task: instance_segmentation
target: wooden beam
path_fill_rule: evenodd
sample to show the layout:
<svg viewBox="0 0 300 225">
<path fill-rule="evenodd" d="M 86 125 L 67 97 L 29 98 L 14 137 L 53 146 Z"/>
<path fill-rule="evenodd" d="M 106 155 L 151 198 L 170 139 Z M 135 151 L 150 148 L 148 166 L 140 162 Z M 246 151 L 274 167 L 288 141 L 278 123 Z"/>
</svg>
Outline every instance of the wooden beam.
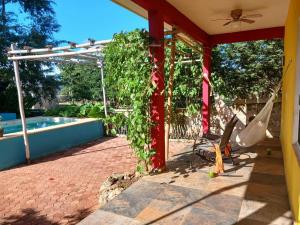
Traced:
<svg viewBox="0 0 300 225">
<path fill-rule="evenodd" d="M 238 32 L 222 34 L 212 35 L 210 38 L 212 46 L 214 46 L 220 44 L 225 44 L 239 42 L 253 41 L 262 40 L 279 39 L 283 39 L 284 37 L 284 27 L 273 27 L 275 28 L 270 28 L 254 30 Z"/>
<path fill-rule="evenodd" d="M 20 49 L 14 50 L 10 49 L 8 52 L 9 55 L 18 54 L 24 54 L 43 53 L 47 53 L 51 52 L 53 53 L 63 51 L 67 51 L 70 49 L 74 49 L 69 45 L 67 46 L 58 47 L 54 47 L 50 48 L 49 46 L 46 46 L 46 48 L 37 49 L 31 48 L 32 49 L 18 50 Z M 93 49 L 97 47 L 102 48 L 112 40 L 103 40 L 101 41 L 95 41 L 92 45 L 91 42 L 80 44 L 76 45 L 76 48 L 87 48 L 93 47 Z"/>
<path fill-rule="evenodd" d="M 162 15 L 165 22 L 174 27 L 174 26 L 178 28 L 190 36 L 195 40 L 199 42 L 204 44 L 208 44 L 209 42 L 209 35 L 204 31 L 200 28 L 187 17 L 179 11 L 171 4 L 165 0 L 130 0 L 146 10 L 151 11 L 159 11 Z"/>
<path fill-rule="evenodd" d="M 175 57 L 176 43 L 176 39 L 174 34 L 173 33 L 172 40 L 171 50 L 170 61 L 170 68 L 169 81 L 167 97 L 167 101 L 166 120 L 167 120 L 165 134 L 165 149 L 166 159 L 170 158 L 169 157 L 169 139 L 170 127 L 172 112 L 172 103 L 173 89 L 173 85 L 175 66 Z"/>
<path fill-rule="evenodd" d="M 101 49 L 96 49 L 90 48 L 92 49 L 84 50 L 80 50 L 76 52 L 68 52 L 52 53 L 48 54 L 32 55 L 14 56 L 8 57 L 9 60 L 32 60 L 37 59 L 35 60 L 48 58 L 55 57 L 63 57 L 76 56 L 87 53 L 92 53 L 101 52 Z"/>
<path fill-rule="evenodd" d="M 191 48 L 195 51 L 201 54 L 202 54 L 202 50 L 198 49 L 194 46 L 192 45 L 194 44 L 192 44 L 188 41 L 182 37 L 178 35 L 176 35 L 177 39 L 178 39 Z"/>
</svg>

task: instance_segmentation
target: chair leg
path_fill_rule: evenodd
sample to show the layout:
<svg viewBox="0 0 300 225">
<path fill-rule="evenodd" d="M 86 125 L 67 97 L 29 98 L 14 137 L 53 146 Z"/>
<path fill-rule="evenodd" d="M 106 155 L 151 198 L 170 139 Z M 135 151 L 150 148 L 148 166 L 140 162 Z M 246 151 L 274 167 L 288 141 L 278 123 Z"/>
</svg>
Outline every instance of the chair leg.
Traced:
<svg viewBox="0 0 300 225">
<path fill-rule="evenodd" d="M 192 158 L 190 162 L 190 168 L 192 169 L 194 164 L 195 156 L 195 151 L 197 142 L 197 138 L 195 138 L 194 141 L 193 145 L 193 149 Z"/>
<path fill-rule="evenodd" d="M 190 162 L 190 169 L 192 169 L 194 164 L 195 154 L 195 146 L 193 146 L 193 149 L 192 158 Z"/>
<path fill-rule="evenodd" d="M 235 165 L 235 163 L 231 154 L 230 152 L 229 156 L 230 154 L 230 158 L 232 162 L 232 165 Z"/>
</svg>

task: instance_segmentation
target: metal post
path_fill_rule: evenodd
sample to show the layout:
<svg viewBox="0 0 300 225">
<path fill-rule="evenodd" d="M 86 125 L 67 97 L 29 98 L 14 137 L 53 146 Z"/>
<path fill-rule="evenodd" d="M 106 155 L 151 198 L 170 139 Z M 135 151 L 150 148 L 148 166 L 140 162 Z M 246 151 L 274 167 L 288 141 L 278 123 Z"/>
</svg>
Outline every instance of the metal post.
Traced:
<svg viewBox="0 0 300 225">
<path fill-rule="evenodd" d="M 101 57 L 98 62 L 99 68 L 100 66 L 101 81 L 102 85 L 103 101 L 104 107 L 105 117 L 107 117 L 108 116 L 107 109 L 106 95 L 105 90 L 104 73 L 103 70 L 103 58 Z"/>
<path fill-rule="evenodd" d="M 21 118 L 23 134 L 25 149 L 25 153 L 27 162 L 30 163 L 30 149 L 27 131 L 25 114 L 24 109 L 22 92 L 22 88 L 20 79 L 19 70 L 19 64 L 18 60 L 13 60 L 14 71 L 15 75 L 15 79 L 17 88 L 18 96 L 19 109 Z M 12 50 L 15 50 L 15 44 L 12 44 L 11 47 Z"/>
</svg>

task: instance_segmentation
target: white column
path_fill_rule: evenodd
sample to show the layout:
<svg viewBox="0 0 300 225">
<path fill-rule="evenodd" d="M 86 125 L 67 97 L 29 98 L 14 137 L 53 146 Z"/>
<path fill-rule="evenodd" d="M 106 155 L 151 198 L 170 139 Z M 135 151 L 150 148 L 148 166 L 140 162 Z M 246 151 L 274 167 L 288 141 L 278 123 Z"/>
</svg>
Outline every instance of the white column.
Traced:
<svg viewBox="0 0 300 225">
<path fill-rule="evenodd" d="M 103 97 L 103 101 L 104 107 L 105 117 L 109 116 L 108 115 L 107 108 L 106 96 L 105 87 L 104 77 L 103 66 L 103 59 L 102 56 L 98 62 L 98 64 L 100 68 L 101 72 L 100 71 L 101 77 L 102 89 Z"/>
<path fill-rule="evenodd" d="M 23 134 L 25 149 L 26 158 L 27 162 L 30 162 L 30 150 L 28 137 L 26 124 L 26 120 L 25 116 L 23 100 L 22 91 L 22 87 L 20 79 L 19 70 L 19 64 L 18 60 L 13 60 L 13 64 L 14 68 L 16 85 L 17 87 L 18 97 L 19 109 L 21 118 Z M 13 43 L 11 46 L 11 50 L 15 50 L 15 46 Z"/>
</svg>

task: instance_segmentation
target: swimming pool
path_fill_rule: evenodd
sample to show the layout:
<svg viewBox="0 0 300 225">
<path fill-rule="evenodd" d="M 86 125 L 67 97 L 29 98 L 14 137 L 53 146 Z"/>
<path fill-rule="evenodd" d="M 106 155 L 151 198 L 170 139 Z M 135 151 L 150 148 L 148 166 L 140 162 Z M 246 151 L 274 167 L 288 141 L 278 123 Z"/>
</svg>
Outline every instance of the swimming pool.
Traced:
<svg viewBox="0 0 300 225">
<path fill-rule="evenodd" d="M 104 136 L 104 128 L 103 124 L 99 119 L 87 118 L 76 118 L 54 117 L 33 117 L 26 120 L 28 128 L 28 137 L 30 149 L 30 157 L 32 160 L 58 152 L 62 152 L 70 148 L 96 140 Z M 5 121 L 0 123 L 4 128 L 5 132 L 4 136 L 0 138 L 0 170 L 6 169 L 26 162 L 24 141 L 23 136 L 21 122 L 20 120 L 14 120 L 10 121 Z"/>
<path fill-rule="evenodd" d="M 68 123 L 80 121 L 80 119 L 74 118 L 53 117 L 52 117 L 36 117 L 32 118 L 28 118 L 26 121 L 27 126 L 27 130 L 32 130 L 54 126 Z M 4 134 L 9 134 L 18 132 L 22 131 L 22 127 L 21 120 L 11 120 L 13 121 L 1 122 L 0 121 L 0 125 L 4 128 Z"/>
</svg>

